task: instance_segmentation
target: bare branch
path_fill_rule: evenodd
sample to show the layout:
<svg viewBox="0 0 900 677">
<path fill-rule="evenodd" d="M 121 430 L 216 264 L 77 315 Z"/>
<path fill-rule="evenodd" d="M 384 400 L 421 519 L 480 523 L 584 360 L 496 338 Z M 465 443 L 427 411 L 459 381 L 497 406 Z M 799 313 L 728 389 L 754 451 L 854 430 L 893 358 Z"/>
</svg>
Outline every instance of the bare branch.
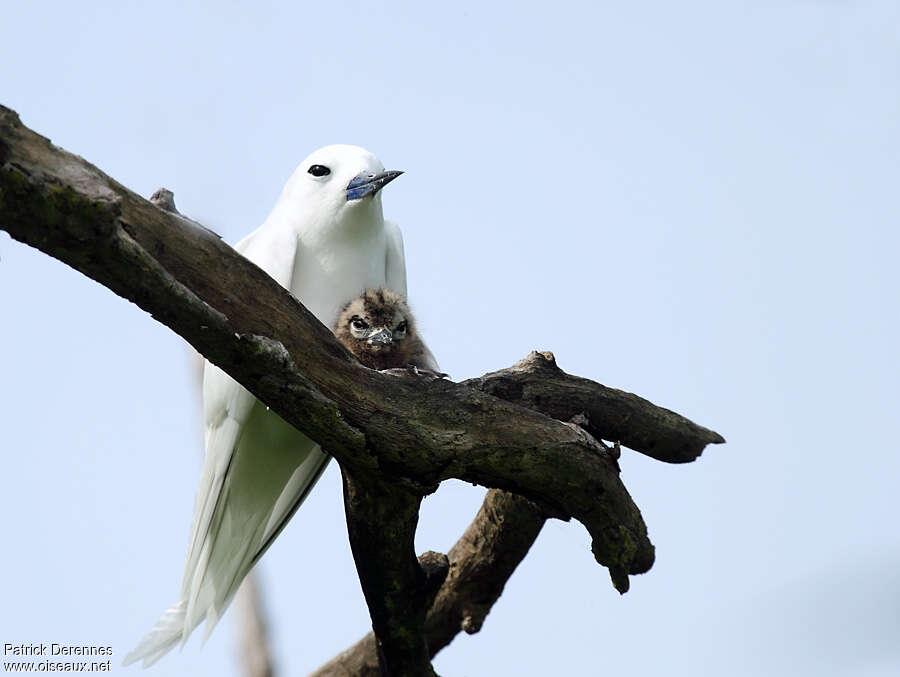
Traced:
<svg viewBox="0 0 900 677">
<path fill-rule="evenodd" d="M 491 490 L 487 494 L 478 515 L 449 553 L 450 570 L 427 615 L 425 631 L 429 653 L 432 658 L 461 631 L 471 634 L 480 630 L 486 616 L 501 594 L 507 580 L 527 553 L 545 522 L 544 512 L 528 500 L 507 492 Z M 313 673 L 309 677 L 380 677 L 375 636 L 371 633 Z"/>
<path fill-rule="evenodd" d="M 619 479 L 616 461 L 583 430 L 448 381 L 392 377 L 361 367 L 323 326 L 293 297 L 259 269 L 206 230 L 158 208 L 123 187 L 80 158 L 52 146 L 49 141 L 22 126 L 14 112 L 2 108 L 0 112 L 0 158 L 2 162 L 0 219 L 10 235 L 63 261 L 148 310 L 159 321 L 176 331 L 283 417 L 357 472 L 381 471 L 430 492 L 442 480 L 452 477 L 529 496 L 581 521 L 592 535 L 595 559 L 608 567 L 619 590 L 627 589 L 627 575 L 649 570 L 654 553 L 638 510 Z"/>
<path fill-rule="evenodd" d="M 672 463 L 690 462 L 699 457 L 706 445 L 724 443 L 722 436 L 670 411 L 628 392 L 610 388 L 590 380 L 568 374 L 558 368 L 551 352 L 532 352 L 527 358 L 511 367 L 461 383 L 509 401 L 518 403 L 562 421 L 580 416 L 579 424 L 596 438 L 616 441 L 634 450 L 659 460 Z"/>
<path fill-rule="evenodd" d="M 492 606 L 501 595 L 506 582 L 526 555 L 544 524 L 546 516 L 541 509 L 529 500 L 508 492 L 492 490 L 487 493 L 481 508 L 470 526 L 449 552 L 450 571 L 429 612 L 426 627 L 430 650 L 435 654 L 448 645 L 461 629 L 471 635 L 479 631 Z"/>
<path fill-rule="evenodd" d="M 388 482 L 417 497 L 434 490 L 443 479 L 453 478 L 511 491 L 534 500 L 560 517 L 574 516 L 590 531 L 595 559 L 609 569 L 615 587 L 623 593 L 629 587 L 628 575 L 648 571 L 655 555 L 639 511 L 620 480 L 617 458 L 582 428 L 550 417 L 577 413 L 590 432 L 626 443 L 665 460 L 684 461 L 697 456 L 706 443 L 722 441 L 721 437 L 636 397 L 620 393 L 610 400 L 611 421 L 604 421 L 604 407 L 597 404 L 599 385 L 553 371 L 533 358 L 504 372 L 487 375 L 469 387 L 444 380 L 390 376 L 360 366 L 326 329 L 291 295 L 207 229 L 145 201 L 80 158 L 63 151 L 22 125 L 14 111 L 0 107 L 0 229 L 68 264 L 140 306 L 184 338 L 286 420 L 335 455 L 344 471 L 366 483 Z M 393 658 L 412 651 L 419 663 L 423 653 L 418 640 L 393 638 Z M 380 638 L 394 619 L 388 605 L 385 617 L 375 623 Z M 415 521 L 407 518 L 399 533 L 410 543 Z M 468 610 L 469 628 L 477 627 L 481 610 Z M 398 562 L 418 576 L 405 554 Z M 582 395 L 575 407 L 567 403 L 581 387 Z M 536 384 L 541 378 L 555 384 L 542 391 Z M 524 406 L 491 396 L 491 390 Z M 369 601 L 374 620 L 380 611 Z"/>
<path fill-rule="evenodd" d="M 344 500 L 350 542 L 357 570 L 370 613 L 377 642 L 379 664 L 384 677 L 426 677 L 433 674 L 424 628 L 430 585 L 414 554 L 414 539 L 422 496 L 401 485 L 394 485 L 374 475 L 359 475 L 343 469 Z"/>
<path fill-rule="evenodd" d="M 174 202 L 174 194 L 171 190 L 161 187 L 154 192 L 149 201 L 153 204 L 168 212 L 181 215 Z"/>
</svg>

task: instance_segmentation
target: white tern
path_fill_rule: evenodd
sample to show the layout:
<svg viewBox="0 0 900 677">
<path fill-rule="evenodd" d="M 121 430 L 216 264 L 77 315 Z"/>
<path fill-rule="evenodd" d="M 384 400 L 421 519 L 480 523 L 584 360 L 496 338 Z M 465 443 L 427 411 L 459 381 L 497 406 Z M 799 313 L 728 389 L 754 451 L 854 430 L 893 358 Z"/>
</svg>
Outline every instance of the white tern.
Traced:
<svg viewBox="0 0 900 677">
<path fill-rule="evenodd" d="M 166 611 L 140 644 L 125 657 L 124 665 L 141 660 L 147 668 L 179 643 L 183 644 L 204 618 L 207 638 L 224 612 L 245 576 L 274 540 L 313 487 L 330 459 L 314 442 L 288 424 L 217 367 L 207 362 L 204 368 L 203 389 L 206 456 L 195 505 L 188 551 L 179 601 Z M 400 229 L 383 218 L 380 190 L 402 172 L 387 171 L 373 154 L 357 146 L 335 145 L 319 149 L 303 161 L 288 181 L 269 216 L 261 226 L 234 247 L 292 293 L 326 326 L 333 327 L 342 306 L 368 288 L 387 288 L 406 298 L 407 290 L 403 244 Z M 438 369 L 430 352 L 428 368 Z"/>
</svg>

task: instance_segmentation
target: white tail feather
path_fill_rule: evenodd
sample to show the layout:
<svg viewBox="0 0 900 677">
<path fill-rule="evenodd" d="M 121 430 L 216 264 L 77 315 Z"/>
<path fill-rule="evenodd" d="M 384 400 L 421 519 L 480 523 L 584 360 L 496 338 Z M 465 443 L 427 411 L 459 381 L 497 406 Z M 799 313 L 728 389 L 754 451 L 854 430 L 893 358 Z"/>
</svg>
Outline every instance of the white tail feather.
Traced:
<svg viewBox="0 0 900 677">
<path fill-rule="evenodd" d="M 144 667 L 150 666 L 179 643 L 183 646 L 201 622 L 206 621 L 205 637 L 208 637 L 228 607 L 244 578 L 318 479 L 329 459 L 314 443 L 262 406 L 257 403 L 243 425 L 252 433 L 264 427 L 265 434 L 210 436 L 210 443 L 218 444 L 223 440 L 235 446 L 228 464 L 222 464 L 217 454 L 209 458 L 196 505 L 196 512 L 180 601 L 166 612 L 134 651 L 127 655 L 125 665 L 143 659 Z M 232 428 L 232 422 L 226 416 L 218 430 Z"/>
<path fill-rule="evenodd" d="M 182 601 L 167 609 L 157 622 L 136 648 L 126 655 L 122 665 L 128 665 L 143 660 L 143 667 L 146 668 L 154 664 L 177 644 L 182 641 L 187 603 Z"/>
</svg>

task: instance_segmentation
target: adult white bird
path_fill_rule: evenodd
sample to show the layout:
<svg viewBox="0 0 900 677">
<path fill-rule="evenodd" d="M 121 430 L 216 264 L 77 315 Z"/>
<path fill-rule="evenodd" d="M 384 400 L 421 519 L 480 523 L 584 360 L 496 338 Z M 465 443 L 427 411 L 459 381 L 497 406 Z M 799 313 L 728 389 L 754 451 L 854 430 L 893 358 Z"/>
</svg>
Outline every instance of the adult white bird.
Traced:
<svg viewBox="0 0 900 677">
<path fill-rule="evenodd" d="M 183 644 L 204 618 L 208 637 L 248 572 L 280 532 L 315 484 L 330 459 L 314 442 L 285 422 L 217 367 L 206 362 L 203 385 L 206 457 L 196 501 L 180 598 L 161 618 L 139 645 L 125 657 L 125 665 L 141 660 L 147 668 L 179 643 Z M 319 149 L 303 161 L 288 181 L 264 224 L 237 244 L 235 248 L 290 291 L 326 326 L 333 326 L 341 308 L 365 289 L 385 287 L 406 298 L 406 275 L 402 236 L 397 226 L 383 219 L 380 190 L 402 172 L 386 170 L 373 154 L 357 146 L 335 145 Z"/>
</svg>

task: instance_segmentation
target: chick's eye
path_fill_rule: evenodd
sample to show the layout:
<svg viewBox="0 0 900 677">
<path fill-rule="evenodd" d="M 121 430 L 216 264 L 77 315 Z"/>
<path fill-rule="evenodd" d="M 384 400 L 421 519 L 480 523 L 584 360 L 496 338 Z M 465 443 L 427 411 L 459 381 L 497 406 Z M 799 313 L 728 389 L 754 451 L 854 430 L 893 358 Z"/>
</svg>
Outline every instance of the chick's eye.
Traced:
<svg viewBox="0 0 900 677">
<path fill-rule="evenodd" d="M 359 318 L 354 318 L 350 321 L 353 328 L 359 330 L 363 330 L 367 329 L 369 325 L 363 320 Z"/>
<path fill-rule="evenodd" d="M 405 333 L 407 330 L 407 322 L 403 321 L 396 327 L 395 331 Z"/>
<path fill-rule="evenodd" d="M 308 169 L 308 173 L 316 177 L 320 177 L 325 176 L 331 173 L 331 170 L 327 166 L 315 164 Z"/>
</svg>

